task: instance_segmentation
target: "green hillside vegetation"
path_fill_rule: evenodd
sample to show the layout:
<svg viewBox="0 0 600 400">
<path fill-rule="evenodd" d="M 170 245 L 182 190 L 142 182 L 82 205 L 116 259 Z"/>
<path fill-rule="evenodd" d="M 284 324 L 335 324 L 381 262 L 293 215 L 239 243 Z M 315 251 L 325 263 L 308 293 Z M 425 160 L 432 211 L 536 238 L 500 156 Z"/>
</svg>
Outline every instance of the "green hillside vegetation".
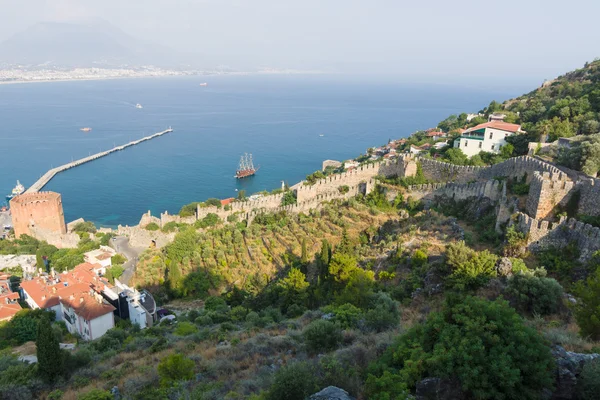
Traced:
<svg viewBox="0 0 600 400">
<path fill-rule="evenodd" d="M 359 399 L 405 399 L 422 379 L 433 376 L 450 380 L 470 398 L 538 398 L 543 389 L 553 387 L 554 361 L 549 352 L 556 343 L 571 351 L 588 352 L 599 348 L 600 327 L 596 323 L 600 253 L 587 264 L 577 263 L 577 252 L 553 250 L 536 257 L 519 252 L 522 236 L 510 228 L 504 236 L 493 232 L 485 216 L 473 217 L 466 203 L 449 203 L 427 212 L 402 194 L 402 186 L 395 187 L 401 194 L 388 203 L 380 186 L 369 196 L 333 202 L 307 215 L 263 214 L 249 228 L 240 223 L 199 228 L 180 226 L 175 241 L 161 250 L 148 250 L 142 257 L 135 276 L 136 284 L 150 289 L 165 307 L 177 313 L 177 323 L 166 323 L 141 331 L 124 320 L 98 341 L 79 344 L 75 352 L 67 356 L 57 378 L 51 383 L 36 380 L 38 366 L 19 367 L 20 380 L 12 381 L 15 371 L 8 366 L 19 365 L 9 353 L 0 357 L 0 394 L 53 395 L 49 398 L 75 399 L 104 395 L 115 385 L 127 399 L 197 398 L 202 399 L 300 399 L 328 385 L 341 387 Z M 34 339 L 41 314 L 24 315 L 0 328 L 0 337 L 9 338 L 18 326 L 31 326 L 29 336 L 5 345 L 14 346 Z M 498 259 L 510 253 L 513 276 L 509 277 L 496 268 Z M 581 382 L 582 390 L 592 393 L 598 382 L 591 371 Z M 561 293 L 571 289 L 578 297 L 577 309 L 569 308 Z M 65 339 L 64 327 L 54 322 L 55 334 Z M 589 271 L 587 280 L 580 280 L 581 271 Z"/>
<path fill-rule="evenodd" d="M 382 179 L 369 195 L 323 203 L 321 209 L 302 214 L 262 213 L 249 226 L 234 216 L 225 223 L 213 213 L 192 224 L 172 223 L 154 229 L 176 234 L 173 242 L 160 249 L 147 249 L 140 257 L 131 285 L 151 291 L 160 306 L 177 316 L 144 330 L 123 320 L 97 341 L 85 342 L 69 334 L 50 311 L 22 310 L 10 321 L 0 323 L 0 398 L 84 400 L 114 398 L 110 391 L 116 386 L 122 399 L 301 400 L 329 385 L 340 387 L 359 400 L 413 399 L 423 380 L 439 380 L 448 399 L 548 399 L 567 364 L 555 361 L 556 345 L 577 353 L 600 353 L 600 251 L 583 261 L 576 244 L 532 254 L 524 246 L 528 237 L 511 223 L 496 231 L 495 205 L 480 199 L 439 198 L 430 210 L 408 195 L 407 185 L 426 182 L 420 164 L 416 177 Z M 481 154 L 468 160 L 458 149 L 430 150 L 449 162 L 466 165 L 489 165 L 526 152 L 528 142 L 548 134 L 551 138 L 577 137 L 569 149 L 544 154 L 591 174 L 598 170 L 596 157 L 600 63 L 595 61 L 520 98 L 503 103 L 493 102 L 468 124 L 465 114 L 450 117 L 439 126 L 454 136 L 459 128 L 484 122 L 491 112 L 504 112 L 509 122 L 522 123 L 528 134 L 515 137 L 500 155 Z M 37 254 L 40 264 L 45 256 L 57 270 L 73 268 L 86 252 L 108 242 L 111 236 L 93 232 L 89 223 L 79 226 L 81 241 L 77 249 L 59 249 L 26 236 L 14 241 L 0 241 L 0 254 Z M 581 400 L 595 399 L 600 391 L 600 360 L 582 364 L 573 390 Z M 36 347 L 40 363 L 27 365 L 16 358 L 29 346 Z M 528 190 L 526 181 L 508 181 L 509 193 L 523 196 Z M 418 132 L 406 144 L 433 143 L 424 132 Z M 199 203 L 192 203 L 181 209 L 181 216 L 193 216 Z M 73 352 L 57 348 L 58 343 L 77 342 Z M 294 204 L 295 198 L 284 193 L 282 204 Z M 322 172 L 307 176 L 307 184 L 316 182 Z M 199 205 L 218 205 L 216 198 Z M 122 267 L 111 272 L 113 278 L 123 272 Z M 115 257 L 117 266 L 126 260 Z"/>
</svg>

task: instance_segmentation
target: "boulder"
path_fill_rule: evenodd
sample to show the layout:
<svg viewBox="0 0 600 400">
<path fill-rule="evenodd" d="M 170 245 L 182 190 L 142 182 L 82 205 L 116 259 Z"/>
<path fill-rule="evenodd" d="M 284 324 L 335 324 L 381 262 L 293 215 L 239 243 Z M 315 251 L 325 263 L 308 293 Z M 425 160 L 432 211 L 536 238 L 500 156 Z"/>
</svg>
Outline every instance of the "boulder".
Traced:
<svg viewBox="0 0 600 400">
<path fill-rule="evenodd" d="M 418 400 L 460 400 L 465 399 L 465 395 L 462 391 L 458 382 L 454 380 L 432 377 L 430 378 L 426 378 L 417 383 L 415 397 Z"/>
<path fill-rule="evenodd" d="M 551 397 L 552 400 L 566 400 L 576 398 L 576 393 L 577 379 L 585 364 L 590 361 L 600 357 L 600 354 L 585 354 L 570 352 L 560 346 L 556 346 L 551 350 L 556 362 L 555 379 L 555 389 Z"/>
<path fill-rule="evenodd" d="M 334 386 L 330 386 L 310 396 L 308 400 L 355 400 L 354 398 L 350 397 L 348 393 L 344 390 Z"/>
<path fill-rule="evenodd" d="M 507 277 L 512 275 L 512 264 L 511 260 L 507 257 L 503 257 L 498 260 L 496 267 L 498 275 L 499 276 L 503 276 Z"/>
</svg>

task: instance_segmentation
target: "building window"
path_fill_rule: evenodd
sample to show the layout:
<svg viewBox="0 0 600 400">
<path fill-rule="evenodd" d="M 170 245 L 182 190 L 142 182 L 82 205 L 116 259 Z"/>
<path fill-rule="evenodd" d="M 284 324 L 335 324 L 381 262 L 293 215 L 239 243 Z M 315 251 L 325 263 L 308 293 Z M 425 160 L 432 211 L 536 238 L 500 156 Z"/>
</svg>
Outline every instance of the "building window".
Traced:
<svg viewBox="0 0 600 400">
<path fill-rule="evenodd" d="M 489 137 L 489 139 L 492 139 L 493 137 L 493 132 L 490 132 Z"/>
<path fill-rule="evenodd" d="M 469 146 L 468 145 L 468 140 L 465 140 L 465 147 Z"/>
<path fill-rule="evenodd" d="M 491 150 L 494 150 L 495 145 L 492 145 L 491 148 Z"/>
<path fill-rule="evenodd" d="M 479 142 L 479 148 L 482 148 L 482 142 Z"/>
</svg>

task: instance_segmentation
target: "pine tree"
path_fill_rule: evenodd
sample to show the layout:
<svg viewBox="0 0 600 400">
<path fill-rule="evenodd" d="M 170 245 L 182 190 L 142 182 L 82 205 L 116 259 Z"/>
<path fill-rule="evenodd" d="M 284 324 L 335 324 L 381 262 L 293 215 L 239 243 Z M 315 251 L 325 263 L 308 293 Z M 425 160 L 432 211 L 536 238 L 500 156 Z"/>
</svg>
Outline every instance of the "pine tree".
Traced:
<svg viewBox="0 0 600 400">
<path fill-rule="evenodd" d="M 340 243 L 336 248 L 336 253 L 346 254 L 351 256 L 354 252 L 347 233 L 346 229 L 344 228 L 342 232 L 342 238 Z"/>
<path fill-rule="evenodd" d="M 40 374 L 46 381 L 51 383 L 55 381 L 58 376 L 62 374 L 63 370 L 63 357 L 59 342 L 54 333 L 49 319 L 44 317 L 39 320 L 38 326 L 36 342 L 38 365 L 38 370 Z"/>
</svg>

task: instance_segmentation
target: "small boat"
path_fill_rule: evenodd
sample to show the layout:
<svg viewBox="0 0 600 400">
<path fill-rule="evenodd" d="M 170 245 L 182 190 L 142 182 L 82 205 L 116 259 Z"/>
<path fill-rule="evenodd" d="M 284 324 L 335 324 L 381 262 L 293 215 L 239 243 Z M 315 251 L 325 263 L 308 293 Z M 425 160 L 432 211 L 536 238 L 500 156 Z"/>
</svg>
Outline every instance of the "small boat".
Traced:
<svg viewBox="0 0 600 400">
<path fill-rule="evenodd" d="M 84 132 L 88 132 L 92 131 L 92 128 L 88 127 L 83 127 L 85 128 L 81 128 L 80 131 Z"/>
<path fill-rule="evenodd" d="M 6 199 L 9 203 L 11 199 L 25 192 L 25 188 L 17 179 L 17 184 L 12 190 L 11 194 L 7 195 L 6 198 Z"/>
<path fill-rule="evenodd" d="M 140 104 L 138 103 L 134 106 L 136 107 L 134 108 L 141 109 L 144 107 Z"/>
<path fill-rule="evenodd" d="M 254 175 L 258 170 L 260 166 L 255 168 L 253 164 L 252 155 L 247 153 L 241 156 L 240 161 L 235 177 L 239 179 Z"/>
<path fill-rule="evenodd" d="M 323 137 L 324 137 L 324 134 L 321 134 L 318 136 Z"/>
<path fill-rule="evenodd" d="M 205 83 L 200 83 L 199 86 L 204 87 L 208 86 L 208 83 L 204 82 Z"/>
</svg>

